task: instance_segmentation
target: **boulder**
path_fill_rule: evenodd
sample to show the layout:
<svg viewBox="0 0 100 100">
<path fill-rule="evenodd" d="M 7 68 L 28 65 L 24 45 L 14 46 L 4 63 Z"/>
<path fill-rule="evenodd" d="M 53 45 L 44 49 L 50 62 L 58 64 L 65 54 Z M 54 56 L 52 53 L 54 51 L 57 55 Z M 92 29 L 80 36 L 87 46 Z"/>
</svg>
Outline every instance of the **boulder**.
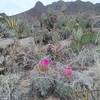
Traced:
<svg viewBox="0 0 100 100">
<path fill-rule="evenodd" d="M 19 39 L 18 42 L 20 45 L 21 46 L 25 47 L 28 48 L 26 47 L 30 48 L 34 47 L 35 44 L 34 39 L 33 37 L 27 37 L 29 38 Z"/>
<path fill-rule="evenodd" d="M 0 48 L 6 49 L 4 48 L 6 48 L 10 45 L 14 44 L 14 39 L 0 39 Z"/>
</svg>

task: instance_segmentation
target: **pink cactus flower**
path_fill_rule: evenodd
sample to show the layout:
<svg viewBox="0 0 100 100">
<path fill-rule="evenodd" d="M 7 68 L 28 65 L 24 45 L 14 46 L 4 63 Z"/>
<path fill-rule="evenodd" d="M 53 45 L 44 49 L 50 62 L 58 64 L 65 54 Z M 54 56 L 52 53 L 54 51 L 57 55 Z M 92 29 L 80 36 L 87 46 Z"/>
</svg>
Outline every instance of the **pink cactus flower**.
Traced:
<svg viewBox="0 0 100 100">
<path fill-rule="evenodd" d="M 71 77 L 73 72 L 71 67 L 69 66 L 67 67 L 63 70 L 63 72 L 64 76 L 68 78 L 70 78 Z"/>
<path fill-rule="evenodd" d="M 49 64 L 50 62 L 48 58 L 45 58 L 39 61 L 39 67 L 41 71 L 47 71 L 49 68 Z"/>
</svg>

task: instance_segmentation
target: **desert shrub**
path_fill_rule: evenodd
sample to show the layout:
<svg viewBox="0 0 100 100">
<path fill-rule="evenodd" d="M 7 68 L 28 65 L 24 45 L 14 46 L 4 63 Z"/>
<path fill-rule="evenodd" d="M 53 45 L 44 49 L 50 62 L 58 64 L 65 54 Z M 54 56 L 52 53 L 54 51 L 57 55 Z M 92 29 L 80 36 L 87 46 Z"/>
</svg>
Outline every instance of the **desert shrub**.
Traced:
<svg viewBox="0 0 100 100">
<path fill-rule="evenodd" d="M 18 23 L 16 28 L 16 32 L 17 32 L 16 36 L 20 38 L 20 37 L 24 37 L 31 36 L 31 27 L 26 21 L 18 19 L 17 22 Z"/>
<path fill-rule="evenodd" d="M 78 30 L 73 29 L 75 30 L 73 30 L 73 35 L 74 39 L 71 45 L 71 49 L 72 47 L 73 51 L 77 51 L 81 50 L 81 49 L 84 45 L 91 44 L 98 44 L 99 42 L 99 33 L 85 32 L 83 34 L 83 32 L 82 28 L 78 28 Z"/>
<path fill-rule="evenodd" d="M 70 46 L 73 51 L 77 53 L 79 53 L 80 49 L 81 51 L 82 45 L 81 46 L 80 42 L 74 41 L 70 44 L 72 45 Z"/>
<path fill-rule="evenodd" d="M 2 23 L 0 23 L 0 37 L 2 37 L 6 31 L 6 28 L 4 24 Z"/>
<path fill-rule="evenodd" d="M 53 32 L 52 33 L 52 39 L 53 43 L 56 43 L 61 40 L 61 37 L 59 32 L 55 31 Z"/>
<path fill-rule="evenodd" d="M 25 27 L 23 23 L 19 23 L 17 27 L 16 28 L 16 32 L 15 36 L 19 38 L 23 37 L 24 33 L 25 35 L 24 31 Z"/>
<path fill-rule="evenodd" d="M 71 100 L 72 100 L 72 92 L 73 90 L 71 86 L 63 82 L 56 82 L 55 95 L 57 95 L 60 99 L 61 100 L 66 100 L 64 99 Z"/>
<path fill-rule="evenodd" d="M 64 19 L 59 19 L 57 23 L 55 24 L 57 24 L 56 27 L 57 28 L 59 29 L 61 34 L 60 35 L 62 39 L 62 40 L 66 39 L 71 35 L 74 28 L 76 29 L 76 22 L 74 20 L 66 18 L 63 14 Z M 59 17 L 58 16 L 58 18 L 59 18 Z"/>
<path fill-rule="evenodd" d="M 81 39 L 83 35 L 83 31 L 82 28 L 78 28 L 77 30 L 73 29 L 73 36 L 75 40 L 79 42 Z"/>
<path fill-rule="evenodd" d="M 70 34 L 71 36 L 71 31 L 68 26 L 62 26 L 61 33 L 62 31 L 61 36 L 62 40 L 69 38 Z"/>
<path fill-rule="evenodd" d="M 65 15 L 63 14 L 65 13 L 60 12 L 56 12 L 57 14 L 57 26 L 60 28 L 62 28 L 63 25 L 63 28 L 66 24 L 66 20 L 67 20 Z"/>
<path fill-rule="evenodd" d="M 1 18 L 0 16 L 0 22 L 5 23 L 7 18 L 9 17 L 4 13 L 2 13 L 0 14 Z"/>
<path fill-rule="evenodd" d="M 6 30 L 7 28 L 8 30 L 11 34 L 12 35 L 17 37 L 18 38 L 26 37 L 31 35 L 31 26 L 30 28 L 29 24 L 27 24 L 24 20 L 20 19 L 17 19 L 13 17 L 9 17 L 5 19 Z"/>
<path fill-rule="evenodd" d="M 1 23 L 0 21 L 0 37 L 3 38 L 8 38 L 12 36 L 12 35 L 11 31 L 7 28 L 5 23 Z"/>
<path fill-rule="evenodd" d="M 38 77 L 34 79 L 33 80 L 31 88 L 32 88 L 30 92 L 33 96 L 35 92 L 35 95 L 37 95 L 38 98 L 45 98 L 49 95 L 54 91 L 54 80 L 51 80 L 46 78 L 38 78 Z M 33 93 L 33 94 L 32 93 Z"/>
<path fill-rule="evenodd" d="M 81 18 L 83 17 L 79 18 L 78 22 L 80 27 L 82 27 L 83 30 L 86 31 L 91 29 L 91 21 L 89 19 L 85 18 Z"/>
<path fill-rule="evenodd" d="M 33 79 L 31 87 L 30 94 L 35 95 L 39 98 L 46 98 L 47 96 L 54 95 L 59 97 L 61 99 L 59 100 L 63 100 L 67 99 L 71 100 L 72 95 L 71 97 L 72 90 L 71 86 L 67 84 L 66 84 L 62 81 L 54 79 L 55 78 L 45 77 L 37 77 Z"/>
<path fill-rule="evenodd" d="M 52 37 L 50 33 L 49 35 L 47 32 L 47 34 L 43 34 L 43 38 L 42 42 L 43 40 L 43 44 L 47 44 L 51 42 L 52 41 Z"/>
<path fill-rule="evenodd" d="M 82 45 L 80 41 L 81 41 L 83 34 L 83 32 L 81 28 L 78 28 L 78 30 L 74 29 L 73 28 L 73 33 L 72 31 L 74 40 L 71 44 L 71 47 L 74 52 L 79 52 L 81 49 Z"/>
<path fill-rule="evenodd" d="M 21 93 L 19 91 L 18 85 L 17 84 L 20 78 L 20 75 L 12 74 L 13 75 L 0 76 L 0 85 L 1 83 L 0 88 L 0 100 L 6 100 L 4 99 L 9 100 L 20 100 L 21 99 L 20 96 L 21 98 Z"/>
<path fill-rule="evenodd" d="M 94 45 L 98 44 L 96 45 L 100 44 L 100 33 L 98 33 L 100 32 L 96 33 L 87 32 L 84 34 L 83 35 L 80 42 L 82 45 L 89 44 L 96 44 Z"/>
<path fill-rule="evenodd" d="M 42 15 L 40 19 L 40 26 L 43 27 L 43 26 L 49 30 L 47 31 L 51 31 L 54 27 L 54 23 L 56 22 L 57 18 L 57 16 L 56 15 L 52 13 L 50 15 L 48 12 L 48 14 L 44 16 Z"/>
<path fill-rule="evenodd" d="M 62 36 L 62 40 L 64 40 L 68 38 L 70 34 L 70 32 L 66 31 L 65 31 L 61 34 Z"/>
<path fill-rule="evenodd" d="M 93 39 L 93 43 L 98 44 L 100 44 L 100 32 L 96 33 L 94 33 Z"/>
<path fill-rule="evenodd" d="M 81 39 L 80 42 L 82 45 L 86 44 L 93 43 L 93 35 L 94 37 L 93 33 L 89 32 L 88 32 L 84 34 Z"/>
<path fill-rule="evenodd" d="M 91 100 L 95 100 L 95 97 L 94 97 L 92 92 L 88 89 L 88 86 L 83 84 L 81 82 L 76 84 L 78 85 L 74 87 L 76 89 L 74 91 L 76 92 L 72 93 L 76 96 L 74 97 L 81 100 L 84 99 L 90 99 L 91 97 Z"/>
</svg>

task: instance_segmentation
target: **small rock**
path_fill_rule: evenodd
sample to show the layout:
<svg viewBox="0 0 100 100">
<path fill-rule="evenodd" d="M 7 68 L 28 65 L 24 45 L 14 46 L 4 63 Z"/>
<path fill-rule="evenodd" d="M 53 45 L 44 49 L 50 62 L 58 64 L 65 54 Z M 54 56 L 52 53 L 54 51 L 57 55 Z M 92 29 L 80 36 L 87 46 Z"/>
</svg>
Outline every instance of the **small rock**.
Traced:
<svg viewBox="0 0 100 100">
<path fill-rule="evenodd" d="M 0 56 L 0 64 L 3 64 L 4 60 L 4 56 Z"/>
</svg>

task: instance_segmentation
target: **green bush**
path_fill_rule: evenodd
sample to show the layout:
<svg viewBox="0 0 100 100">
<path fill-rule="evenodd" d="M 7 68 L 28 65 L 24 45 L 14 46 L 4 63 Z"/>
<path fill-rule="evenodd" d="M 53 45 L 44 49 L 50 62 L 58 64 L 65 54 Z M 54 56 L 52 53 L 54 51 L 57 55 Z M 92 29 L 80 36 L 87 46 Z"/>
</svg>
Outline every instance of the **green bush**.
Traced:
<svg viewBox="0 0 100 100">
<path fill-rule="evenodd" d="M 49 78 L 41 77 L 40 78 L 38 77 L 36 78 L 34 78 L 31 86 L 30 94 L 35 95 L 37 96 L 37 100 L 39 98 L 46 98 L 47 96 L 54 95 L 59 97 L 60 99 L 61 100 L 65 100 L 67 98 L 69 100 L 71 100 L 71 96 L 72 98 L 71 94 L 73 89 L 72 88 L 70 85 L 66 84 L 62 81 L 58 80 L 58 82 L 56 79 L 48 77 Z"/>
<path fill-rule="evenodd" d="M 93 37 L 94 35 L 92 33 L 88 32 L 89 33 L 85 33 L 82 37 L 80 41 L 81 44 L 83 45 L 93 43 Z"/>
<path fill-rule="evenodd" d="M 44 78 L 38 78 L 38 77 L 34 79 L 33 80 L 30 93 L 31 94 L 34 95 L 35 92 L 35 95 L 39 98 L 46 98 L 49 94 L 50 96 L 50 92 L 51 94 L 54 90 L 54 86 L 53 88 L 54 84 L 54 80 L 52 80 Z M 32 94 L 32 93 L 33 93 L 34 94 Z"/>
<path fill-rule="evenodd" d="M 72 94 L 73 90 L 71 86 L 63 82 L 56 82 L 55 95 L 57 95 L 60 99 L 61 100 L 66 100 L 64 99 L 71 100 L 72 100 Z"/>
<path fill-rule="evenodd" d="M 98 44 L 100 44 L 100 32 L 96 33 L 94 33 L 93 39 L 93 43 Z"/>
<path fill-rule="evenodd" d="M 56 43 L 61 40 L 60 32 L 59 34 L 57 31 L 53 31 L 55 32 L 52 32 L 52 40 L 55 44 Z"/>
<path fill-rule="evenodd" d="M 73 33 L 74 40 L 71 45 L 72 50 L 76 52 L 79 52 L 83 46 L 83 45 L 90 44 L 97 44 L 95 42 L 98 42 L 99 40 L 97 37 L 96 39 L 97 35 L 96 34 L 89 32 L 83 33 L 82 29 L 80 28 L 78 28 L 77 32 L 74 28 Z M 97 40 L 98 41 L 96 41 L 96 40 Z"/>
</svg>

